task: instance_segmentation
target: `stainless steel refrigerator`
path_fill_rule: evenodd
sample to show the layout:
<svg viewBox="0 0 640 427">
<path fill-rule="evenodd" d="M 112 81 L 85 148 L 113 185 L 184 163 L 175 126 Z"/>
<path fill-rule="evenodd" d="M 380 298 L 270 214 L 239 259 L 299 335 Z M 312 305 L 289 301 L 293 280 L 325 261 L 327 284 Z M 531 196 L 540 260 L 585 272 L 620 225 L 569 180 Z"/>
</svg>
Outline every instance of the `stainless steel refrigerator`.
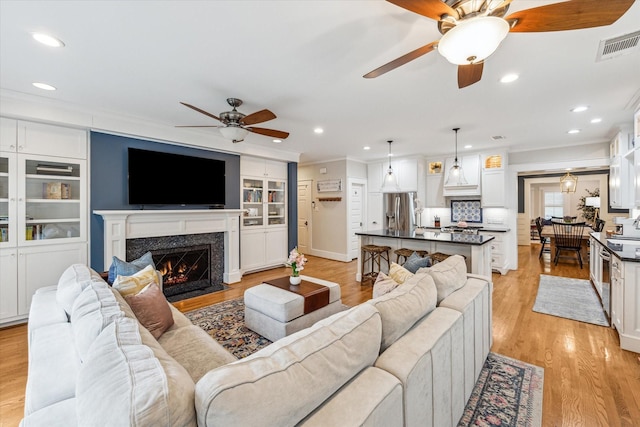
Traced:
<svg viewBox="0 0 640 427">
<path fill-rule="evenodd" d="M 405 231 L 410 232 L 414 229 L 416 220 L 415 211 L 415 204 L 416 196 L 415 192 L 405 192 L 403 193 L 387 193 L 383 194 L 383 211 L 385 215 L 385 228 L 394 231 Z"/>
</svg>

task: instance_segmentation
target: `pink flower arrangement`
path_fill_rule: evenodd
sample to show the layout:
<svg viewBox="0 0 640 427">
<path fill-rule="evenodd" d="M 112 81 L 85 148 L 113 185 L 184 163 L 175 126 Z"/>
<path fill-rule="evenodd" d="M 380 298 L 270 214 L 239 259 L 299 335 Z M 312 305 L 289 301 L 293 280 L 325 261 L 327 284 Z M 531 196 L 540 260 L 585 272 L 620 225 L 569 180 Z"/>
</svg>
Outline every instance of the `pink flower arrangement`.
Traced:
<svg viewBox="0 0 640 427">
<path fill-rule="evenodd" d="M 300 273 L 304 268 L 305 263 L 308 261 L 303 254 L 299 253 L 297 247 L 291 250 L 288 260 L 287 259 L 286 265 L 292 269 L 292 277 L 298 277 Z"/>
</svg>

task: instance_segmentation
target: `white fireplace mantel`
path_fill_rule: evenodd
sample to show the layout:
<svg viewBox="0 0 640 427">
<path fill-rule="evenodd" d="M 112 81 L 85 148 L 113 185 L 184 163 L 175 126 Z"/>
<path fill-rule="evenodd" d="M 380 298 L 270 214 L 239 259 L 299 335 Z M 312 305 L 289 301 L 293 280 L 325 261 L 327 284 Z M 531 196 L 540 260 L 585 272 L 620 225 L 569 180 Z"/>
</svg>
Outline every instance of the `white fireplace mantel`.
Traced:
<svg viewBox="0 0 640 427">
<path fill-rule="evenodd" d="M 94 214 L 102 216 L 104 223 L 104 266 L 110 266 L 113 256 L 126 260 L 126 239 L 209 233 L 224 232 L 224 263 L 223 282 L 228 283 L 234 283 L 240 281 L 242 276 L 240 269 L 240 216 L 243 211 L 239 209 L 211 210 L 95 210 Z"/>
</svg>

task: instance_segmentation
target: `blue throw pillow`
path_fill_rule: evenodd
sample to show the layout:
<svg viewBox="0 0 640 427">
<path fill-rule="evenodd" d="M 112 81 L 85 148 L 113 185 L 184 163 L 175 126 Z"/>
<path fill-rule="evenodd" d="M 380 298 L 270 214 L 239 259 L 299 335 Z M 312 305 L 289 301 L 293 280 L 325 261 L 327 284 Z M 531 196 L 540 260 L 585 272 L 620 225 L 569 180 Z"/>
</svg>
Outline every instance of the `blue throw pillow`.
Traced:
<svg viewBox="0 0 640 427">
<path fill-rule="evenodd" d="M 154 264 L 151 252 L 147 252 L 137 259 L 129 262 L 121 260 L 115 256 L 113 256 L 113 262 L 109 269 L 108 280 L 109 285 L 113 283 L 118 275 L 126 276 L 130 276 L 145 268 L 146 266 L 151 265 L 155 269 L 155 264 Z"/>
<path fill-rule="evenodd" d="M 415 251 L 407 260 L 402 266 L 410 272 L 415 274 L 419 268 L 426 267 L 431 267 L 431 258 L 427 256 L 423 258 L 419 256 Z"/>
</svg>

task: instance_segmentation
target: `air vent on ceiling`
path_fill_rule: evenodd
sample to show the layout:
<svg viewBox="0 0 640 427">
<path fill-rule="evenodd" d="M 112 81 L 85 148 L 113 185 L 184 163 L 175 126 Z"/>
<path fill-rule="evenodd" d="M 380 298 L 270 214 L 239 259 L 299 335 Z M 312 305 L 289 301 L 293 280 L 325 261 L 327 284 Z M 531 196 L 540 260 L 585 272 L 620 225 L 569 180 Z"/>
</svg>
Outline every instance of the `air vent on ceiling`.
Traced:
<svg viewBox="0 0 640 427">
<path fill-rule="evenodd" d="M 492 136 L 491 139 L 495 141 L 502 140 L 506 139 L 506 136 L 498 135 L 494 135 L 496 136 Z"/>
<path fill-rule="evenodd" d="M 640 31 L 636 31 L 622 36 L 600 41 L 599 47 L 596 59 L 597 62 L 632 53 L 638 50 L 640 46 Z"/>
</svg>

